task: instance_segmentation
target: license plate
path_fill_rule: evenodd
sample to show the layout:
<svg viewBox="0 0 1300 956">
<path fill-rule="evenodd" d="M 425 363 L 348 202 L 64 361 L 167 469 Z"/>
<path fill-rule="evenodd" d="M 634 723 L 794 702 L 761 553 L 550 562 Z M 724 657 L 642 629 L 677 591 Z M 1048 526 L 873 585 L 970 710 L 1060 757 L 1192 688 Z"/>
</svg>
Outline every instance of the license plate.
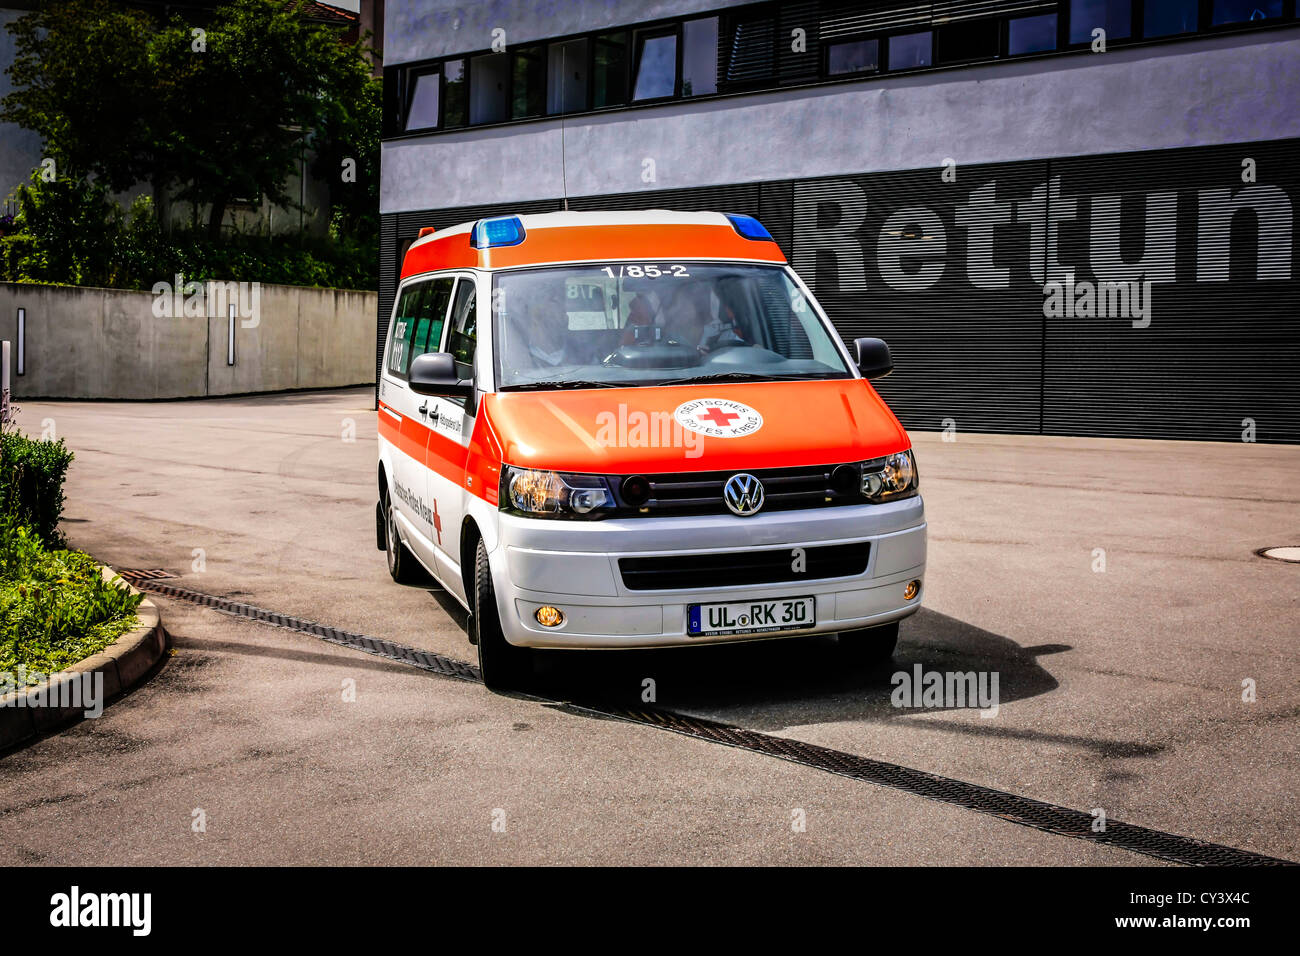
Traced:
<svg viewBox="0 0 1300 956">
<path fill-rule="evenodd" d="M 795 598 L 689 605 L 688 632 L 691 636 L 708 636 L 759 633 L 805 629 L 815 625 L 815 597 L 809 596 Z"/>
</svg>

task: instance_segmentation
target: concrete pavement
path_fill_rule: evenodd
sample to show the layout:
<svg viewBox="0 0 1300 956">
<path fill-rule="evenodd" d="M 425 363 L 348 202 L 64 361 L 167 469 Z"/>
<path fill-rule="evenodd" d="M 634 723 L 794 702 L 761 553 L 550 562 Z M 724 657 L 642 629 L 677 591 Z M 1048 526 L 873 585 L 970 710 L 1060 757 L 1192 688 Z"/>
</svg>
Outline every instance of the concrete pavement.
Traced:
<svg viewBox="0 0 1300 956">
<path fill-rule="evenodd" d="M 932 535 L 925 611 L 905 623 L 895 665 L 873 673 L 846 673 L 825 639 L 641 653 L 555 655 L 543 661 L 539 691 L 563 699 L 595 688 L 635 706 L 644 676 L 655 678 L 661 706 L 906 765 L 1135 823 L 1300 860 L 1300 824 L 1286 811 L 1299 782 L 1298 566 L 1256 558 L 1254 548 L 1300 542 L 1300 448 L 992 436 L 914 435 Z M 7 863 L 437 862 L 772 863 L 1147 863 L 1147 857 L 1045 834 L 971 812 L 742 752 L 487 691 L 158 596 L 176 650 L 152 679 L 94 720 L 0 757 L 0 861 Z M 37 433 L 47 418 L 78 454 L 69 475 L 66 529 L 73 544 L 118 567 L 167 567 L 189 587 L 468 660 L 473 653 L 455 616 L 425 590 L 392 585 L 373 543 L 375 419 L 367 389 L 264 397 L 150 404 L 23 403 L 22 426 Z M 995 719 L 967 710 L 900 710 L 890 706 L 890 673 L 920 664 L 927 670 L 998 670 L 1002 705 Z M 1242 680 L 1255 681 L 1257 701 L 1242 702 Z M 793 811 L 804 810 L 806 832 L 791 830 Z"/>
</svg>

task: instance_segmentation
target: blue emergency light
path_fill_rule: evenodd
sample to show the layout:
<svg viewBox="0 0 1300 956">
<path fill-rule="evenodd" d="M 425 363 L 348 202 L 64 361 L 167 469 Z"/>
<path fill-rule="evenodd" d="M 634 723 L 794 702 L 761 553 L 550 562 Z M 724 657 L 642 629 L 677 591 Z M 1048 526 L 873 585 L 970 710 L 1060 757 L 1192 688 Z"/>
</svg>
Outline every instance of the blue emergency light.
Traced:
<svg viewBox="0 0 1300 956">
<path fill-rule="evenodd" d="M 471 247 L 478 249 L 516 245 L 523 242 L 526 234 L 521 221 L 517 215 L 497 218 L 478 220 L 471 233 Z"/>
<path fill-rule="evenodd" d="M 759 241 L 774 241 L 771 235 L 759 221 L 751 216 L 735 214 L 726 214 L 726 218 L 731 222 L 738 234 L 747 239 Z"/>
</svg>

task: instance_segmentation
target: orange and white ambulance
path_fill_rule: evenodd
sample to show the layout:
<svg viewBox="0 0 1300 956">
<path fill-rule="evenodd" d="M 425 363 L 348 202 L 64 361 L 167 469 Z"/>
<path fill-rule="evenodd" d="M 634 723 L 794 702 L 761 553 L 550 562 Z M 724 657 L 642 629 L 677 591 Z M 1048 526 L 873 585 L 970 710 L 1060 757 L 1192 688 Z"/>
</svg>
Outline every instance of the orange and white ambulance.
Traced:
<svg viewBox="0 0 1300 956">
<path fill-rule="evenodd" d="M 868 381 L 892 370 L 889 349 L 880 339 L 858 338 L 851 353 L 762 224 L 747 215 L 652 211 L 538 214 L 490 218 L 422 235 L 406 252 L 379 378 L 377 541 L 395 581 L 414 582 L 425 571 L 470 611 L 469 635 L 489 687 L 519 686 L 529 679 L 532 648 L 643 648 L 835 633 L 850 657 L 874 660 L 892 655 L 900 620 L 919 609 L 926 558 L 926 523 L 909 436 Z"/>
</svg>

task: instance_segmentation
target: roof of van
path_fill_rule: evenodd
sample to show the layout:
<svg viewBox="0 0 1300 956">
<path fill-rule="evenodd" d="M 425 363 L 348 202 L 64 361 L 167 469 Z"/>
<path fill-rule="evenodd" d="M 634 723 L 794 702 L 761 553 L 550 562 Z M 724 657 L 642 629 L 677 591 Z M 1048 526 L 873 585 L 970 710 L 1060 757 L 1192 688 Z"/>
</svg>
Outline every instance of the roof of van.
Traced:
<svg viewBox="0 0 1300 956">
<path fill-rule="evenodd" d="M 663 264 L 669 260 L 713 259 L 786 263 L 786 259 L 774 240 L 745 238 L 725 214 L 717 212 L 683 212 L 667 210 L 636 211 L 572 211 L 517 215 L 525 236 L 515 244 L 473 248 L 470 236 L 480 219 L 422 235 L 407 251 L 400 277 L 451 268 L 498 268 L 567 262 L 638 260 Z"/>
</svg>

